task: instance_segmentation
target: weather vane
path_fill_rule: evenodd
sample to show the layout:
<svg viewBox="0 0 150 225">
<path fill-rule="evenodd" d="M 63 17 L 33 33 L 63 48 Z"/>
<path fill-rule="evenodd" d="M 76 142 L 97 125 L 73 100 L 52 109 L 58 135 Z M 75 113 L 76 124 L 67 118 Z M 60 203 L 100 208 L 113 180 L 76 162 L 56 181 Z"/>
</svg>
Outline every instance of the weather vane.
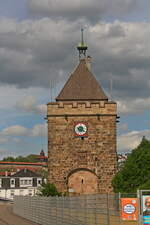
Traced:
<svg viewBox="0 0 150 225">
<path fill-rule="evenodd" d="M 84 30 L 85 29 L 81 28 L 81 41 L 77 47 L 77 48 L 79 52 L 79 58 L 81 58 L 82 54 L 85 58 L 86 56 L 86 52 L 88 48 L 86 44 L 84 42 L 84 38 L 83 34 Z"/>
</svg>

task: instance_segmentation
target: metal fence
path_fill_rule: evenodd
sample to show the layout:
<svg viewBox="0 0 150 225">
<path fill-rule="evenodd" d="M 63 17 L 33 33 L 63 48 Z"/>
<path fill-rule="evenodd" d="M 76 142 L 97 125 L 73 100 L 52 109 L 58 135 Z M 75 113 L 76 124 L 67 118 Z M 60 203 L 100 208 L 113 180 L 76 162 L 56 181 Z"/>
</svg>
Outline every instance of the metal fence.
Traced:
<svg viewBox="0 0 150 225">
<path fill-rule="evenodd" d="M 96 195 L 86 195 L 75 197 L 43 197 L 35 196 L 37 197 L 23 196 L 15 196 L 14 203 L 14 213 L 39 224 L 46 225 L 120 225 L 125 224 L 121 221 L 120 212 L 119 199 L 119 195 L 111 194 L 98 194 Z"/>
</svg>

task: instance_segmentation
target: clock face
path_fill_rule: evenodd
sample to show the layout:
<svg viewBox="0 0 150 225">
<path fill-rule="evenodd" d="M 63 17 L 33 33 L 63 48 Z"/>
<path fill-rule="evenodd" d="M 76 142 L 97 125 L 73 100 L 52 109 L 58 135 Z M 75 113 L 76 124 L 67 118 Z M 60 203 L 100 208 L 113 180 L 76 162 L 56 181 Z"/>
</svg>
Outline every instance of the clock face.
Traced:
<svg viewBox="0 0 150 225">
<path fill-rule="evenodd" d="M 76 136 L 87 136 L 87 128 L 86 124 L 82 123 L 78 123 L 76 124 L 74 130 L 75 128 L 75 132 Z"/>
</svg>

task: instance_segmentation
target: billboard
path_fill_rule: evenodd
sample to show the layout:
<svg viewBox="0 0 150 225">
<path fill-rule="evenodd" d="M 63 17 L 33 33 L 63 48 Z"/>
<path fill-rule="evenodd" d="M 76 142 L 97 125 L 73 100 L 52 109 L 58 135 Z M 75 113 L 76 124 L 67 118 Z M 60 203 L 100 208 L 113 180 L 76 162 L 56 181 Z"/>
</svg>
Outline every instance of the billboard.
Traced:
<svg viewBox="0 0 150 225">
<path fill-rule="evenodd" d="M 142 203 L 142 208 L 143 222 L 144 225 L 150 225 L 150 195 L 143 195 L 142 197 L 142 201 L 143 205 Z"/>
<path fill-rule="evenodd" d="M 138 199 L 136 198 L 121 198 L 121 212 L 122 220 L 134 221 L 138 220 Z"/>
</svg>

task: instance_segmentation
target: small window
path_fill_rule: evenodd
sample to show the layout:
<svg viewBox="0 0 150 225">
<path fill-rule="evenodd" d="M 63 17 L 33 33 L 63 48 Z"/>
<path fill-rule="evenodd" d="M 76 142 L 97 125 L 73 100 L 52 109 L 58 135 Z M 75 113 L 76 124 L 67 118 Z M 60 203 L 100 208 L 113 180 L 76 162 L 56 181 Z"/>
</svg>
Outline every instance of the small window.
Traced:
<svg viewBox="0 0 150 225">
<path fill-rule="evenodd" d="M 14 185 L 15 184 L 15 180 L 11 180 L 11 184 Z"/>
<path fill-rule="evenodd" d="M 15 179 L 10 179 L 10 187 L 15 187 Z"/>
<path fill-rule="evenodd" d="M 31 186 L 32 182 L 31 180 L 30 180 L 28 180 L 28 184 L 30 184 Z"/>
<path fill-rule="evenodd" d="M 42 182 L 42 180 L 38 180 L 38 184 L 41 184 Z"/>
<path fill-rule="evenodd" d="M 33 183 L 32 178 L 20 178 L 20 187 L 27 187 L 32 186 L 32 181 Z"/>
<path fill-rule="evenodd" d="M 20 185 L 24 184 L 23 183 L 22 179 L 21 181 L 20 179 Z"/>
<path fill-rule="evenodd" d="M 28 184 L 28 180 L 24 180 L 24 184 L 27 185 Z"/>
<path fill-rule="evenodd" d="M 14 195 L 14 190 L 11 190 L 10 195 L 12 198 Z"/>
<path fill-rule="evenodd" d="M 38 179 L 37 180 L 37 186 L 40 186 L 42 183 L 42 179 L 40 178 Z"/>
</svg>

